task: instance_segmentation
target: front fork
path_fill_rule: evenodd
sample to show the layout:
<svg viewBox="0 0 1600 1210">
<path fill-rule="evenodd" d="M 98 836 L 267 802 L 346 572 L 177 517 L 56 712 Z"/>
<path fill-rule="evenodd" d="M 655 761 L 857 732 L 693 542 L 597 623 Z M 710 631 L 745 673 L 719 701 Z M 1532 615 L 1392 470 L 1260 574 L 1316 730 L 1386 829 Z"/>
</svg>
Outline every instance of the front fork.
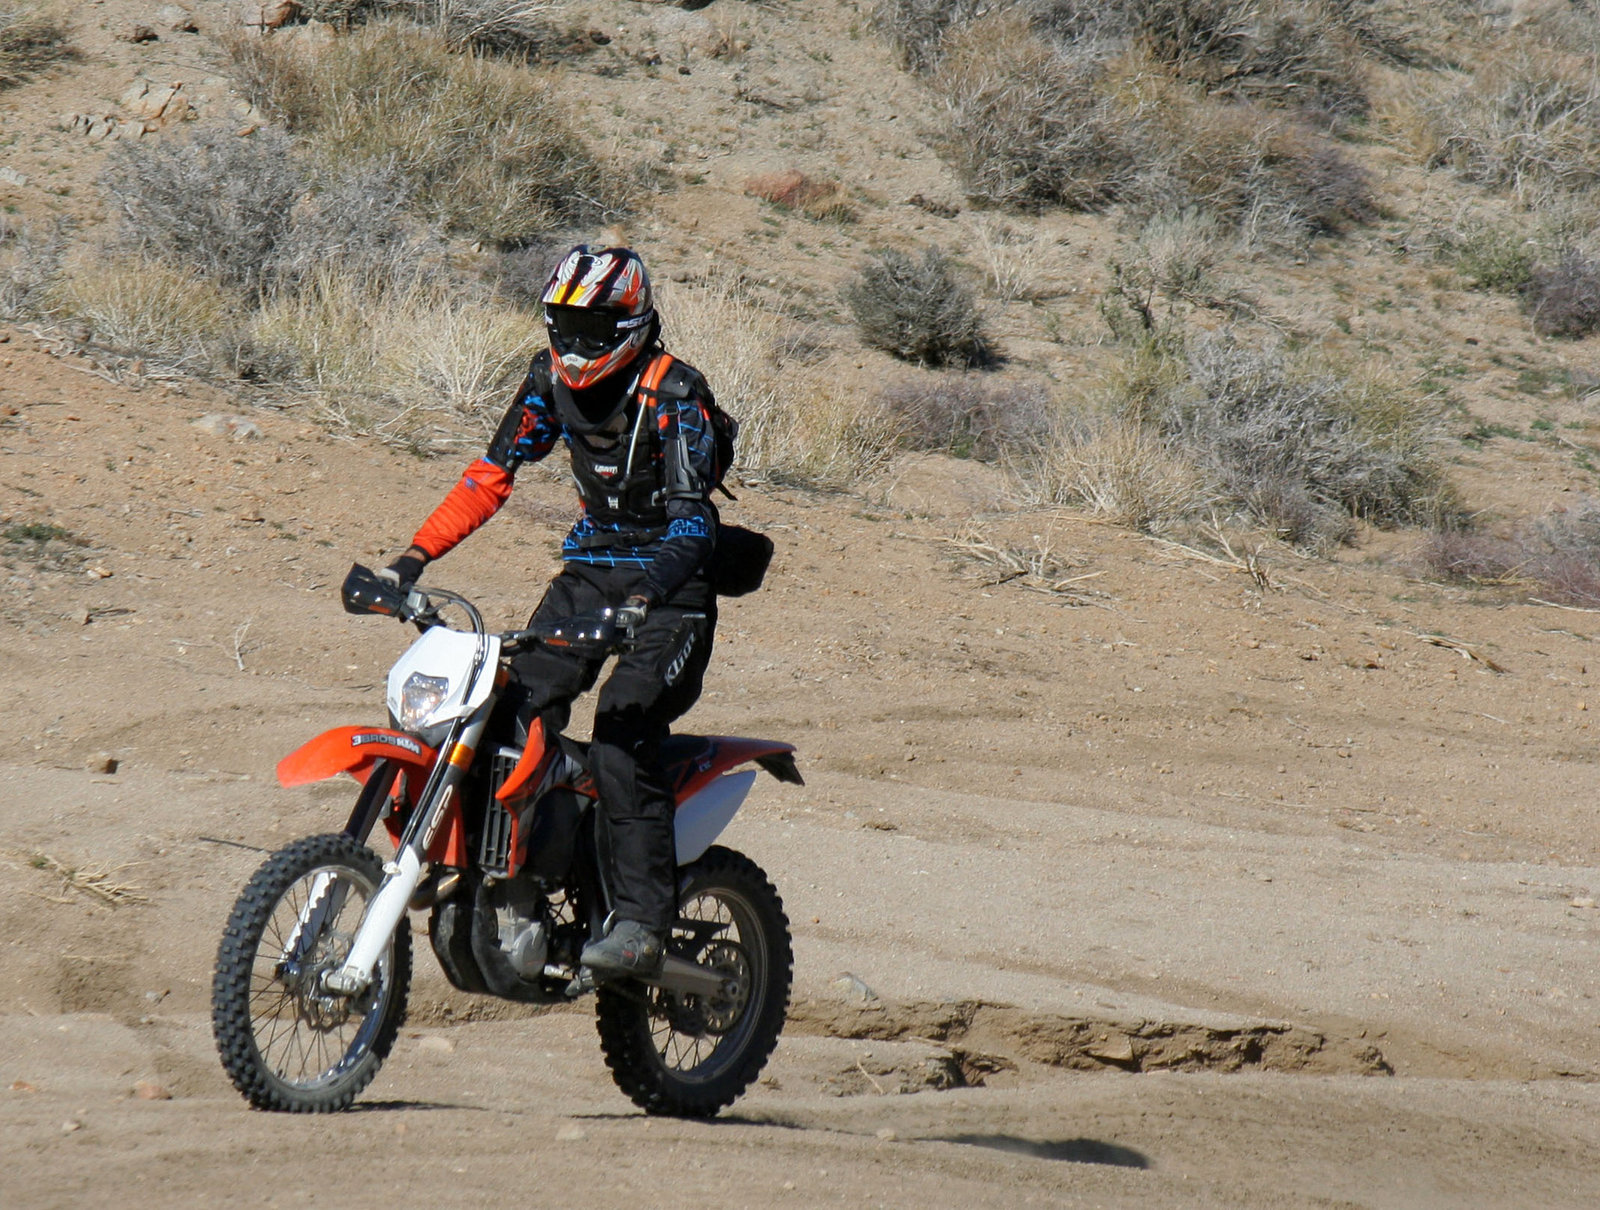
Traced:
<svg viewBox="0 0 1600 1210">
<path fill-rule="evenodd" d="M 385 876 L 357 931 L 349 953 L 342 965 L 325 976 L 324 985 L 330 992 L 357 997 L 371 985 L 374 968 L 391 941 L 422 878 L 428 850 L 452 807 L 457 809 L 461 786 L 471 767 L 493 703 L 492 698 L 471 717 L 456 738 L 440 747 L 439 760 L 420 797 L 419 809 L 413 812 L 400 838 L 394 858 L 384 865 Z"/>
</svg>

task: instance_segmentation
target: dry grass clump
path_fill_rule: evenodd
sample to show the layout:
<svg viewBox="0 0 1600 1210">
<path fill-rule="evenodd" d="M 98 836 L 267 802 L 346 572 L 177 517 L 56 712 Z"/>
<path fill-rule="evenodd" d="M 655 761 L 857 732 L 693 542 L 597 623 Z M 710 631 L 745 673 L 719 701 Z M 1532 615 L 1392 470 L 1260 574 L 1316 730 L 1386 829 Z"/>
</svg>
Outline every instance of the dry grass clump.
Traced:
<svg viewBox="0 0 1600 1210">
<path fill-rule="evenodd" d="M 1429 165 L 1449 167 L 1468 180 L 1507 190 L 1527 205 L 1540 205 L 1561 194 L 1591 190 L 1600 180 L 1600 54 L 1560 52 L 1529 38 L 1513 41 L 1493 55 L 1456 89 L 1442 92 L 1423 102 L 1423 110 L 1431 126 L 1434 146 Z"/>
<path fill-rule="evenodd" d="M 897 420 L 902 442 L 910 448 L 990 462 L 1029 460 L 1051 435 L 1056 408 L 1052 393 L 1043 382 L 1008 379 L 971 373 L 959 375 L 931 375 L 902 379 L 885 386 L 879 397 L 881 406 Z"/>
<path fill-rule="evenodd" d="M 1114 522 L 1147 533 L 1167 532 L 1214 503 L 1200 470 L 1190 460 L 1173 451 L 1161 437 L 1139 425 L 1105 414 L 1067 419 L 1032 469 L 1028 481 L 1043 502 L 1079 505 Z"/>
<path fill-rule="evenodd" d="M 72 56 L 74 52 L 68 43 L 65 23 L 53 13 L 36 4 L 0 4 L 0 88 L 9 88 L 23 83 L 53 63 Z"/>
<path fill-rule="evenodd" d="M 207 372 L 229 371 L 239 325 L 235 300 L 197 269 L 176 267 L 138 255 L 94 255 L 79 257 L 52 286 L 48 298 L 51 313 L 75 318 L 90 327 L 92 341 L 121 353 L 141 356 L 164 366 Z"/>
<path fill-rule="evenodd" d="M 524 69 L 473 54 L 454 54 L 442 38 L 398 25 L 371 25 L 299 57 L 296 49 L 262 40 L 237 39 L 230 46 L 247 94 L 305 137 L 314 155 L 335 164 L 393 163 L 404 175 L 417 210 L 446 226 L 493 242 L 515 244 L 558 228 L 619 213 L 632 187 L 603 168 L 572 133 L 549 90 Z"/>
<path fill-rule="evenodd" d="M 656 286 L 666 348 L 704 373 L 720 404 L 741 423 L 734 472 L 831 485 L 847 484 L 881 469 L 896 446 L 894 421 L 883 409 L 841 385 L 833 366 L 808 364 L 801 345 L 778 315 L 760 308 L 742 285 L 733 279 L 715 278 L 694 286 L 664 280 Z"/>
<path fill-rule="evenodd" d="M 937 246 L 926 246 L 919 259 L 894 249 L 880 249 L 846 290 L 845 295 L 863 343 L 902 359 L 935 368 L 951 365 L 977 366 L 990 359 L 983 318 L 970 288 L 959 277 L 952 262 Z"/>
<path fill-rule="evenodd" d="M 334 265 L 314 274 L 297 289 L 283 291 L 266 301 L 251 329 L 253 355 L 264 363 L 282 367 L 290 379 L 318 389 L 327 397 L 331 416 L 343 425 L 412 444 L 427 444 L 441 431 L 455 431 L 464 416 L 475 429 L 489 426 L 544 336 L 537 316 L 477 299 L 446 281 L 413 280 L 396 286 L 377 283 L 358 271 Z"/>
</svg>

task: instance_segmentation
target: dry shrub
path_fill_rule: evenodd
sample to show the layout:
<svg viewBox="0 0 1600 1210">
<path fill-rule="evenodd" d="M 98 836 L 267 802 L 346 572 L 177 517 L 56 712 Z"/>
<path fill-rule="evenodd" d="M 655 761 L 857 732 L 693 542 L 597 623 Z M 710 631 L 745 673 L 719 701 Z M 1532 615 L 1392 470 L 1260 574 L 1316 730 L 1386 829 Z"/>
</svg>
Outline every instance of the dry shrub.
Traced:
<svg viewBox="0 0 1600 1210">
<path fill-rule="evenodd" d="M 904 68 L 921 73 L 932 67 L 942 55 L 942 46 L 947 33 L 966 24 L 978 15 L 998 6 L 981 0 L 880 0 L 874 12 L 874 23 L 895 47 Z"/>
<path fill-rule="evenodd" d="M 1522 294 L 1522 303 L 1536 330 L 1543 336 L 1578 339 L 1600 330 L 1600 263 L 1575 250 L 1568 250 L 1554 264 L 1533 266 Z"/>
<path fill-rule="evenodd" d="M 1133 142 L 1109 95 L 1105 51 L 1095 44 L 1053 46 L 1033 35 L 1026 16 L 1012 11 L 980 20 L 953 37 L 931 81 L 945 108 L 944 150 L 962 176 L 968 195 L 993 205 L 1027 209 L 1053 203 L 1088 211 L 1115 199 L 1133 172 Z"/>
<path fill-rule="evenodd" d="M 73 318 L 89 326 L 94 343 L 168 367 L 208 372 L 230 370 L 238 328 L 234 299 L 193 268 L 180 268 L 136 256 L 105 256 L 96 254 L 80 257 L 51 288 L 49 300 L 52 313 Z"/>
<path fill-rule="evenodd" d="M 1438 453 L 1441 424 L 1438 406 L 1372 378 L 1352 377 L 1312 358 L 1291 356 L 1278 347 L 1250 348 L 1223 332 L 1190 341 L 1180 353 L 1150 348 L 1139 354 L 1146 362 L 1123 382 L 1117 405 L 1123 419 L 1159 437 L 1169 450 L 1194 462 L 1217 499 L 1234 503 L 1277 530 L 1284 540 L 1314 548 L 1331 546 L 1349 535 L 1351 517 L 1385 526 L 1434 521 L 1449 513 L 1453 500 Z"/>
<path fill-rule="evenodd" d="M 67 42 L 67 31 L 64 22 L 52 12 L 36 4 L 0 4 L 0 88 L 8 88 L 21 84 L 54 63 L 73 56 L 74 52 Z"/>
<path fill-rule="evenodd" d="M 377 286 L 396 285 L 424 268 L 421 245 L 406 223 L 407 185 L 392 166 L 354 163 L 343 178 L 320 175 L 297 154 L 290 137 L 267 128 L 244 140 L 221 128 L 200 129 L 189 139 L 123 144 L 112 154 L 103 183 L 120 211 L 122 245 L 174 266 L 195 268 L 227 288 L 237 288 L 254 298 L 292 286 L 333 263 Z"/>
<path fill-rule="evenodd" d="M 1351 6 L 1327 0 L 1125 0 L 1123 7 L 1136 40 L 1158 61 L 1217 96 L 1246 98 L 1273 105 L 1303 107 L 1339 116 L 1365 114 L 1368 103 L 1359 39 L 1341 16 Z"/>
<path fill-rule="evenodd" d="M 557 35 L 547 17 L 558 5 L 552 0 L 417 0 L 405 6 L 416 12 L 419 20 L 435 26 L 454 50 L 470 48 L 495 54 L 534 55 Z"/>
<path fill-rule="evenodd" d="M 951 261 L 938 247 L 929 245 L 918 260 L 893 248 L 878 251 L 844 293 L 864 343 L 897 357 L 931 367 L 984 364 L 989 356 L 982 315 L 969 288 L 960 280 Z"/>
<path fill-rule="evenodd" d="M 1030 458 L 1048 440 L 1056 410 L 1050 390 L 1043 382 L 1001 379 L 979 374 L 909 377 L 890 384 L 880 393 L 880 404 L 896 421 L 903 443 L 911 448 L 984 461 L 1021 461 Z"/>
<path fill-rule="evenodd" d="M 67 240 L 67 228 L 61 224 L 56 227 L 51 238 L 41 238 L 28 226 L 7 215 L 0 215 L 0 320 L 19 320 L 39 312 L 58 273 Z"/>
<path fill-rule="evenodd" d="M 295 156 L 289 137 L 267 128 L 243 139 L 224 127 L 199 128 L 185 139 L 120 144 L 109 157 L 103 183 L 120 213 L 124 241 L 173 266 L 192 266 L 226 286 L 257 292 L 266 286 L 270 263 L 290 226 L 294 204 L 309 183 L 309 171 Z"/>
<path fill-rule="evenodd" d="M 745 183 L 744 192 L 786 209 L 795 210 L 814 220 L 828 219 L 847 220 L 853 217 L 854 212 L 845 189 L 838 181 L 812 178 L 796 170 L 754 177 Z"/>
<path fill-rule="evenodd" d="M 294 130 L 304 132 L 315 155 L 337 164 L 394 163 L 404 175 L 417 208 L 434 220 L 487 240 L 511 245 L 560 227 L 619 213 L 632 188 L 622 176 L 608 173 L 573 135 L 549 90 L 525 69 L 472 54 L 453 54 L 441 38 L 401 26 L 371 25 L 309 52 L 304 63 L 289 46 L 254 46 L 241 39 L 231 44 L 251 96 L 259 95 Z"/>
<path fill-rule="evenodd" d="M 1538 205 L 1561 193 L 1587 190 L 1600 181 L 1600 59 L 1594 54 L 1558 53 L 1528 40 L 1513 41 L 1457 89 L 1434 96 L 1423 104 L 1435 131 L 1435 149 L 1429 166 L 1448 166 L 1468 180 L 1508 190 L 1525 203 Z"/>
<path fill-rule="evenodd" d="M 1570 506 L 1533 521 L 1524 521 L 1511 527 L 1508 537 L 1464 529 L 1448 530 L 1430 535 L 1419 552 L 1419 560 L 1430 575 L 1447 582 L 1481 585 L 1531 585 L 1540 598 L 1591 609 L 1600 606 L 1600 502 L 1585 496 Z"/>
<path fill-rule="evenodd" d="M 1337 233 L 1376 216 L 1369 176 L 1327 140 L 1290 121 L 1247 106 L 1199 98 L 1158 79 L 1148 79 L 1130 99 L 1143 111 L 1143 169 L 1128 193 L 1136 208 L 1149 213 L 1174 213 L 1192 209 L 1209 212 L 1253 242 L 1290 245 L 1314 234 Z"/>
<path fill-rule="evenodd" d="M 1418 553 L 1418 558 L 1426 572 L 1437 579 L 1452 583 L 1491 585 L 1517 582 L 1524 574 L 1530 561 L 1530 553 L 1522 542 L 1464 529 L 1446 529 L 1429 534 Z"/>
<path fill-rule="evenodd" d="M 1327 139 L 1285 116 L 1255 104 L 1211 97 L 1142 50 L 1121 52 L 1107 40 L 1053 43 L 1037 35 L 1025 11 L 1017 8 L 975 20 L 947 37 L 944 56 L 930 78 L 946 109 L 942 148 L 957 168 L 971 197 L 1019 210 L 1054 204 L 1086 210 L 1119 200 L 1146 214 L 1204 208 L 1260 243 L 1291 244 L 1371 219 L 1376 214 L 1368 175 Z"/>
</svg>

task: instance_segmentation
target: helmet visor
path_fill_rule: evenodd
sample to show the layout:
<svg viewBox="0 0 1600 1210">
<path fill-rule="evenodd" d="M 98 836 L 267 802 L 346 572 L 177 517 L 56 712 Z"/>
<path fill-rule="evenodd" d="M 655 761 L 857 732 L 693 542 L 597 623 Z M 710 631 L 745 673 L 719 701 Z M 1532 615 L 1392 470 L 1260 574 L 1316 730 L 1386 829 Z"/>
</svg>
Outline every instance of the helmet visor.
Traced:
<svg viewBox="0 0 1600 1210">
<path fill-rule="evenodd" d="M 584 357 L 599 357 L 619 346 L 648 321 L 650 315 L 630 316 L 609 309 L 548 305 L 545 309 L 546 322 L 558 352 L 575 353 Z"/>
</svg>

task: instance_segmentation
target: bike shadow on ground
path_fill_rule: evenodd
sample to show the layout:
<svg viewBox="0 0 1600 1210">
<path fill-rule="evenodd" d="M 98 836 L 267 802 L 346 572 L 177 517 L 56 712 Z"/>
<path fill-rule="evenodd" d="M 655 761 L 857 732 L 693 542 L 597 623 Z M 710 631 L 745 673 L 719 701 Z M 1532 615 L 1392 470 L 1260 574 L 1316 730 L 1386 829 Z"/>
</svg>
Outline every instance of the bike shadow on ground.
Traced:
<svg viewBox="0 0 1600 1210">
<path fill-rule="evenodd" d="M 432 1101 L 391 1099 L 387 1100 L 356 1101 L 343 1112 L 352 1113 L 373 1113 L 403 1111 L 462 1111 L 491 1112 L 488 1106 Z"/>
<path fill-rule="evenodd" d="M 898 1141 L 943 1143 L 977 1147 L 1054 1162 L 1146 1169 L 1152 1167 L 1150 1158 L 1138 1150 L 1114 1143 L 1088 1138 L 1040 1140 L 1007 1134 L 962 1133 L 921 1135 L 898 1134 Z M 774 1116 L 729 1114 L 711 1119 L 680 1119 L 688 1123 L 715 1129 L 750 1128 L 778 1129 L 872 1138 L 872 1134 L 801 1122 Z M 643 1120 L 641 1115 L 625 1113 L 585 1113 L 568 1115 L 576 1119 L 598 1122 L 635 1122 Z"/>
</svg>

